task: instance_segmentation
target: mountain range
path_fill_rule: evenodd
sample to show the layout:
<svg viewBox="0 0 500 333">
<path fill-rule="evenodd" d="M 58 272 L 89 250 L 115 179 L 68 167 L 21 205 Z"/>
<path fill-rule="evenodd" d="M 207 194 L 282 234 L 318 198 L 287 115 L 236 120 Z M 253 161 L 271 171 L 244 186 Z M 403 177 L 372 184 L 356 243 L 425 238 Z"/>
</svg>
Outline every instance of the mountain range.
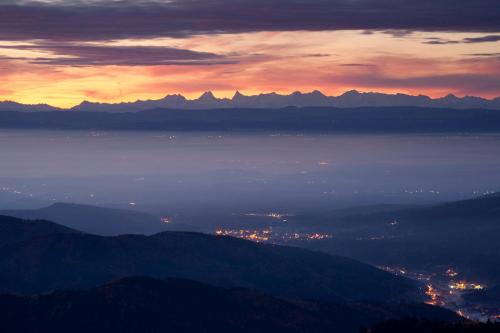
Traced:
<svg viewBox="0 0 500 333">
<path fill-rule="evenodd" d="M 500 110 L 500 97 L 492 99 L 486 99 L 472 96 L 458 97 L 452 94 L 439 98 L 432 98 L 422 95 L 415 96 L 404 94 L 388 94 L 372 92 L 360 92 L 352 90 L 338 96 L 327 96 L 316 90 L 309 93 L 294 92 L 288 95 L 283 95 L 275 93 L 268 93 L 250 96 L 236 92 L 232 98 L 216 98 L 213 93 L 209 91 L 202 94 L 199 98 L 190 100 L 179 94 L 168 95 L 158 100 L 140 100 L 133 102 L 128 102 L 112 104 L 85 101 L 67 110 L 89 112 L 135 112 L 161 108 L 168 109 L 180 109 L 193 110 L 197 109 L 244 108 L 256 108 L 273 109 L 289 107 L 331 107 L 342 108 L 365 107 L 389 107 L 406 106 L 457 109 L 491 109 Z M 43 104 L 33 105 L 25 105 L 8 101 L 0 102 L 0 111 L 61 111 L 62 109 Z"/>
</svg>

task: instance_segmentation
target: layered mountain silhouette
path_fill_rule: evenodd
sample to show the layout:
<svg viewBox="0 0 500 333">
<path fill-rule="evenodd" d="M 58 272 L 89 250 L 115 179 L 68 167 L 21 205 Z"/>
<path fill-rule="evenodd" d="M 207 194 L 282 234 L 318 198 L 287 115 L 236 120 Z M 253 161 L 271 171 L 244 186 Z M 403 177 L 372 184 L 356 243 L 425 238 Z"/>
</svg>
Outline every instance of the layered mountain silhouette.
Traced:
<svg viewBox="0 0 500 333">
<path fill-rule="evenodd" d="M 6 210 L 0 211 L 0 215 L 6 215 L 31 220 L 49 220 L 64 226 L 82 231 L 87 233 L 108 236 L 127 234 L 152 234 L 167 230 L 167 225 L 161 223 L 160 219 L 147 213 L 129 210 L 107 208 L 88 205 L 65 203 L 56 203 L 50 206 L 38 209 L 28 210 Z"/>
<path fill-rule="evenodd" d="M 254 291 L 242 289 L 226 289 L 183 279 L 169 279 L 161 280 L 144 277 L 129 277 L 93 289 L 77 291 L 59 291 L 44 295 L 26 296 L 0 295 L 0 320 L 5 331 L 10 333 L 55 332 L 179 332 L 332 332 L 356 333 L 362 326 L 366 327 L 387 319 L 399 319 L 410 317 L 443 322 L 459 322 L 464 321 L 453 313 L 443 309 L 423 304 L 399 303 L 334 303 L 285 299 L 271 296 Z"/>
<path fill-rule="evenodd" d="M 368 207 L 364 209 L 341 210 L 338 218 L 334 217 L 332 221 L 335 225 L 348 227 L 375 226 L 378 228 L 388 228 L 397 229 L 408 232 L 414 232 L 429 229 L 435 230 L 440 229 L 448 230 L 461 227 L 469 228 L 478 226 L 500 228 L 500 193 L 495 193 L 470 199 L 451 202 L 429 205 L 390 208 L 392 206 L 372 207 Z"/>
<path fill-rule="evenodd" d="M 381 211 L 358 209 L 357 213 L 342 212 L 338 215 L 333 215 L 320 224 L 337 230 L 336 239 L 305 244 L 311 248 L 354 258 L 377 265 L 388 265 L 418 269 L 437 269 L 445 267 L 454 267 L 464 277 L 485 282 L 492 285 L 500 284 L 500 244 L 497 239 L 500 232 L 500 195 L 496 193 L 472 199 L 441 204 L 392 209 L 388 207 Z"/>
<path fill-rule="evenodd" d="M 0 216 L 0 221 L 3 231 L 0 235 L 0 276 L 0 290 L 21 293 L 45 292 L 58 289 L 76 289 L 94 287 L 114 279 L 128 276 L 173 277 L 187 278 L 226 287 L 243 287 L 258 290 L 275 295 L 295 298 L 318 299 L 331 301 L 362 300 L 368 299 L 384 301 L 405 298 L 415 299 L 419 295 L 418 286 L 415 282 L 399 277 L 350 259 L 297 248 L 258 244 L 240 239 L 185 232 L 165 232 L 151 236 L 130 235 L 113 237 L 96 236 L 69 230 L 52 223 L 45 222 L 38 228 L 34 228 L 34 222 Z M 16 233 L 23 235 L 16 238 L 11 235 Z M 47 229 L 45 233 L 40 232 L 42 228 Z"/>
<path fill-rule="evenodd" d="M 490 100 L 472 96 L 466 96 L 461 98 L 451 94 L 444 97 L 434 99 L 423 95 L 414 96 L 405 94 L 388 94 L 372 92 L 365 93 L 354 90 L 349 91 L 339 96 L 327 96 L 317 90 L 309 93 L 294 92 L 288 95 L 282 95 L 275 93 L 270 93 L 248 96 L 236 92 L 232 98 L 216 98 L 213 93 L 209 91 L 204 93 L 197 99 L 189 100 L 180 94 L 168 95 L 158 100 L 139 100 L 135 102 L 119 103 L 114 104 L 90 102 L 85 101 L 69 110 L 75 111 L 92 112 L 135 112 L 159 108 L 174 109 L 185 109 L 244 108 L 263 108 L 267 109 L 291 107 L 327 107 L 348 108 L 369 106 L 374 107 L 388 107 L 405 106 L 460 109 L 480 108 L 485 109 L 500 109 L 500 97 Z M 0 111 L 57 111 L 61 109 L 45 105 L 24 105 L 11 102 L 0 102 Z"/>
</svg>

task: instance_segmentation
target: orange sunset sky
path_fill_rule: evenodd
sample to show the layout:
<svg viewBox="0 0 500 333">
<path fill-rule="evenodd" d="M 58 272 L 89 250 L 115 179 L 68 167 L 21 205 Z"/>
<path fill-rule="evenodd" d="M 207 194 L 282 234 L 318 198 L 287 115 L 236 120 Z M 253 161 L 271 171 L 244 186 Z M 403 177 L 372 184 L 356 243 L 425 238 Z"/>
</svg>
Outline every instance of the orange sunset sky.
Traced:
<svg viewBox="0 0 500 333">
<path fill-rule="evenodd" d="M 108 23 L 99 10 L 112 10 L 113 15 L 121 8 L 134 5 L 127 1 L 118 1 L 122 7 L 107 8 L 100 2 L 56 2 L 36 3 L 22 2 L 0 5 L 0 47 L 0 100 L 11 100 L 23 103 L 45 103 L 61 107 L 71 107 L 84 100 L 106 102 L 133 101 L 139 99 L 156 99 L 172 93 L 181 93 L 191 99 L 210 89 L 218 97 L 231 97 L 237 89 L 246 95 L 268 92 L 290 93 L 297 90 L 305 92 L 317 89 L 328 95 L 337 95 L 351 89 L 394 93 L 425 94 L 435 98 L 451 93 L 461 96 L 472 95 L 490 98 L 500 95 L 500 42 L 495 26 L 455 28 L 446 26 L 429 29 L 424 22 L 408 29 L 399 29 L 402 24 L 395 22 L 394 28 L 374 25 L 374 29 L 361 25 L 344 28 L 322 26 L 309 28 L 307 21 L 297 27 L 288 23 L 241 28 L 235 18 L 235 28 L 199 21 L 210 27 L 197 28 L 192 32 L 173 35 L 171 27 L 158 27 L 158 31 L 139 33 L 134 30 L 135 19 L 127 17 L 126 26 L 130 26 L 131 34 L 100 36 L 98 28 L 107 33 L 114 29 L 113 20 L 122 25 L 125 18 L 113 16 Z M 94 9 L 87 15 L 98 22 L 97 27 L 86 35 L 79 34 L 78 26 L 66 34 L 64 26 L 53 26 L 50 15 L 63 9 L 76 16 L 77 26 L 80 13 L 90 8 Z M 163 2 L 162 7 L 169 16 L 171 2 Z M 9 20 L 8 11 L 16 13 L 17 21 Z M 197 27 L 197 19 L 195 15 L 187 25 Z M 47 20 L 38 21 L 46 14 Z"/>
</svg>

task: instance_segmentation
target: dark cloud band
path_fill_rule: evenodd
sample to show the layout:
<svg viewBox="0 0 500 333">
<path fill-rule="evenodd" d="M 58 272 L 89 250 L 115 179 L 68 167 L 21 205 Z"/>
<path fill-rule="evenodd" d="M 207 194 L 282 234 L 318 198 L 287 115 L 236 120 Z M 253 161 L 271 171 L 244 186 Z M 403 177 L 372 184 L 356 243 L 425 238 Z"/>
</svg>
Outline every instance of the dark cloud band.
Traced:
<svg viewBox="0 0 500 333">
<path fill-rule="evenodd" d="M 146 46 L 113 46 L 107 45 L 103 46 L 95 45 L 78 45 L 71 43 L 60 43 L 56 44 L 46 43 L 32 45 L 17 45 L 0 47 L 21 50 L 40 51 L 52 55 L 52 57 L 34 58 L 25 58 L 16 60 L 26 60 L 31 63 L 40 64 L 78 66 L 95 66 L 116 65 L 139 66 L 164 65 L 210 65 L 234 62 L 222 55 L 218 55 L 213 53 L 199 52 L 189 50 L 166 47 Z"/>
<path fill-rule="evenodd" d="M 357 29 L 361 30 L 434 31 L 474 31 L 495 32 L 500 31 L 500 12 L 498 8 L 498 0 L 445 0 L 425 1 L 403 0 L 201 0 L 137 1 L 124 0 L 120 1 L 59 1 L 55 3 L 26 2 L 0 5 L 0 40 L 30 40 L 34 39 L 65 40 L 106 40 L 127 38 L 180 37 L 198 34 L 235 33 L 265 31 L 286 31 L 307 30 L 312 31 Z"/>
<path fill-rule="evenodd" d="M 477 37 L 473 38 L 475 37 L 466 38 L 464 39 L 464 43 L 479 43 L 492 42 L 496 42 L 500 41 L 500 35 L 486 35 L 488 36 Z"/>
</svg>

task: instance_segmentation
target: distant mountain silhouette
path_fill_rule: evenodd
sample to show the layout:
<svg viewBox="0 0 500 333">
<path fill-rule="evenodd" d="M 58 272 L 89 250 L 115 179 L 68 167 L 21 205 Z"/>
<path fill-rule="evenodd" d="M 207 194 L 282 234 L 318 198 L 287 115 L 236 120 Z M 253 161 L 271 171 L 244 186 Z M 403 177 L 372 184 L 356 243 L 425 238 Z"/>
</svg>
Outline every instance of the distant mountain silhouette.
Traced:
<svg viewBox="0 0 500 333">
<path fill-rule="evenodd" d="M 12 216 L 28 220 L 37 219 L 49 220 L 64 226 L 88 233 L 109 236 L 128 234 L 152 234 L 167 230 L 167 226 L 161 223 L 160 219 L 149 214 L 130 210 L 114 209 L 87 205 L 64 203 L 57 203 L 48 207 L 31 210 L 6 210 L 0 211 L 0 215 Z"/>
<path fill-rule="evenodd" d="M 447 231 L 451 228 L 455 229 L 461 227 L 468 228 L 481 226 L 500 228 L 500 192 L 471 199 L 439 204 L 431 205 L 418 206 L 406 208 L 388 209 L 378 212 L 367 212 L 344 214 L 338 219 L 333 222 L 337 225 L 350 226 L 360 226 L 365 225 L 370 227 L 396 229 L 406 232 L 415 232 L 422 230 Z M 396 225 L 389 224 L 396 221 Z"/>
<path fill-rule="evenodd" d="M 479 108 L 486 109 L 500 109 L 500 97 L 491 100 L 470 96 L 460 98 L 451 94 L 441 98 L 432 98 L 422 95 L 415 96 L 404 94 L 388 94 L 371 92 L 365 93 L 354 90 L 349 91 L 339 96 L 327 96 L 316 90 L 309 93 L 294 92 L 288 95 L 282 95 L 275 93 L 268 93 L 250 96 L 246 96 L 237 91 L 232 98 L 216 98 L 211 91 L 203 93 L 198 99 L 190 100 L 179 94 L 165 96 L 158 100 L 139 100 L 135 102 L 118 103 L 114 104 L 91 102 L 85 101 L 69 110 L 75 111 L 92 112 L 134 112 L 160 108 L 175 109 L 202 109 L 225 108 L 266 108 L 305 107 L 335 107 L 342 108 L 365 107 L 388 107 L 407 106 L 440 108 L 463 109 Z M 0 102 L 0 111 L 54 111 L 59 109 L 45 105 L 25 105 L 9 102 Z"/>
<path fill-rule="evenodd" d="M 265 332 L 273 333 L 286 332 L 330 332 L 357 333 L 361 327 L 372 325 L 383 320 L 414 317 L 443 322 L 459 322 L 463 320 L 450 311 L 423 304 L 399 303 L 335 303 L 282 299 L 244 289 L 224 289 L 188 280 L 176 279 L 159 280 L 143 277 L 132 277 L 119 280 L 93 289 L 80 291 L 58 291 L 50 294 L 24 297 L 20 296 L 0 295 L 0 320 L 3 330 L 10 333 L 53 332 L 93 332 L 97 333 L 122 332 Z"/>
<path fill-rule="evenodd" d="M 321 225 L 337 230 L 335 240 L 305 244 L 310 248 L 350 257 L 377 265 L 389 265 L 420 269 L 453 266 L 465 277 L 493 284 L 500 284 L 500 243 L 497 238 L 500 233 L 500 195 L 496 193 L 472 199 L 441 204 L 420 206 L 391 210 L 363 212 L 361 208 L 357 213 L 346 214 L 343 210 L 339 215 L 333 215 Z"/>
<path fill-rule="evenodd" d="M 9 101 L 0 101 L 0 111 L 11 111 L 30 112 L 34 112 L 57 111 L 62 111 L 62 109 L 45 104 L 23 104 L 15 102 Z"/>
<path fill-rule="evenodd" d="M 210 91 L 202 94 L 198 99 L 190 100 L 178 97 L 181 95 L 170 95 L 160 100 L 140 101 L 133 103 L 106 104 L 85 102 L 71 109 L 81 111 L 126 112 L 142 111 L 155 108 L 194 109 L 233 108 L 271 108 L 300 107 L 337 107 L 342 108 L 365 107 L 410 106 L 466 109 L 473 108 L 500 109 L 500 98 L 489 100 L 477 97 L 468 96 L 459 98 L 451 94 L 441 98 L 433 99 L 424 95 L 415 96 L 403 94 L 362 93 L 355 90 L 349 91 L 339 96 L 327 96 L 317 90 L 310 93 L 302 93 L 298 91 L 288 95 L 282 95 L 274 93 L 246 96 L 237 91 L 231 99 L 217 99 Z"/>
<path fill-rule="evenodd" d="M 150 236 L 131 235 L 114 237 L 107 237 L 78 233 L 56 233 L 38 237 L 39 230 L 32 239 L 13 243 L 10 236 L 25 223 L 33 223 L 18 219 L 16 226 L 11 217 L 0 217 L 0 223 L 5 232 L 0 235 L 0 239 L 6 235 L 9 241 L 1 240 L 5 245 L 0 247 L 0 290 L 25 293 L 42 292 L 59 289 L 73 289 L 92 287 L 120 277 L 143 275 L 154 277 L 177 277 L 188 278 L 227 287 L 245 287 L 281 296 L 300 298 L 330 300 L 386 300 L 417 297 L 417 285 L 412 281 L 398 277 L 354 260 L 296 248 L 258 244 L 240 239 L 185 232 L 166 232 Z M 54 226 L 50 224 L 48 229 L 52 230 Z"/>
</svg>

